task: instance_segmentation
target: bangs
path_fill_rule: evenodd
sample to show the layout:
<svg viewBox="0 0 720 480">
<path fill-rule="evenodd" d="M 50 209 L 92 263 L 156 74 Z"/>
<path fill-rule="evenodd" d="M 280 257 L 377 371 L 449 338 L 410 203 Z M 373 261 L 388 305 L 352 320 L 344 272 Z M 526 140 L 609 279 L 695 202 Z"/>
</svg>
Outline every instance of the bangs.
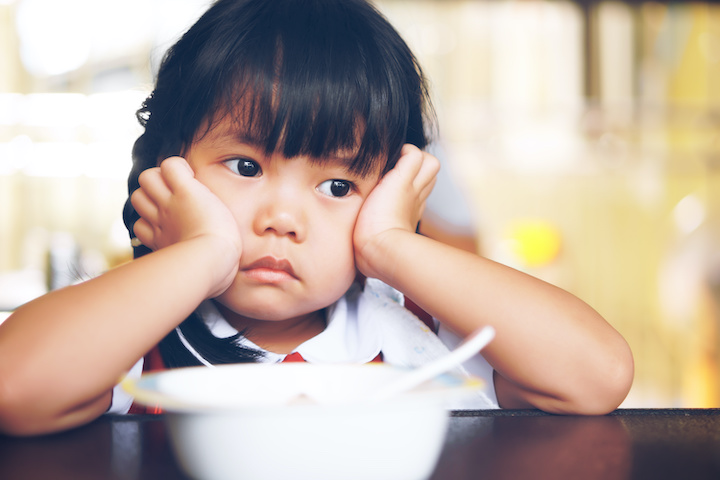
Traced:
<svg viewBox="0 0 720 480">
<path fill-rule="evenodd" d="M 382 34 L 361 28 L 364 23 L 356 20 L 357 10 L 348 11 L 343 1 L 326 1 L 316 8 L 306 8 L 303 2 L 287 2 L 280 8 L 265 1 L 266 7 L 260 7 L 242 35 L 242 40 L 228 57 L 230 73 L 219 87 L 213 111 L 221 115 L 231 115 L 239 132 L 269 153 L 278 152 L 289 158 L 302 155 L 318 161 L 337 156 L 348 159 L 347 167 L 351 172 L 362 175 L 377 171 L 385 173 L 393 167 L 403 144 L 407 142 L 410 113 L 407 77 L 419 78 L 419 71 L 409 50 L 402 52 L 414 61 L 403 67 L 402 62 L 392 58 L 392 48 L 384 48 Z M 209 127 L 218 120 L 217 116 L 208 115 Z M 416 85 L 410 93 L 422 96 Z"/>
<path fill-rule="evenodd" d="M 278 79 L 275 86 L 265 88 L 261 85 L 237 85 L 225 96 L 212 119 L 208 122 L 205 132 L 209 132 L 219 121 L 230 118 L 234 135 L 245 140 L 262 149 L 268 155 L 277 152 L 288 158 L 307 156 L 312 162 L 319 163 L 329 159 L 344 159 L 348 170 L 361 176 L 378 171 L 384 172 L 390 156 L 388 139 L 367 130 L 364 110 L 350 94 L 336 97 L 330 92 L 318 92 L 311 89 L 300 89 L 293 85 L 282 84 L 282 80 Z"/>
</svg>

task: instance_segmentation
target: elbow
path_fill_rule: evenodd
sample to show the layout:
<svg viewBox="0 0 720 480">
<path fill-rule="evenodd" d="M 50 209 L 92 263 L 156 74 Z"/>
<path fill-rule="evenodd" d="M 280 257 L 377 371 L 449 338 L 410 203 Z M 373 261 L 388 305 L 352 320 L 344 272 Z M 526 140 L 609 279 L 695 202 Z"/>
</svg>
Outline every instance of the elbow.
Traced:
<svg viewBox="0 0 720 480">
<path fill-rule="evenodd" d="M 42 403 L 30 390 L 25 388 L 11 376 L 7 376 L 0 381 L 0 433 L 17 436 L 27 436 L 53 432 L 51 416 L 42 407 Z"/>
<path fill-rule="evenodd" d="M 626 343 L 624 348 L 619 349 L 608 361 L 604 363 L 602 369 L 595 374 L 587 376 L 583 383 L 583 388 L 567 399 L 557 413 L 581 415 L 605 415 L 617 409 L 626 398 L 630 391 L 634 377 L 634 360 L 629 348 Z"/>
<path fill-rule="evenodd" d="M 61 402 L 52 402 L 53 395 L 41 392 L 34 388 L 23 388 L 21 383 L 11 376 L 0 378 L 0 434 L 4 434 L 16 436 L 27 436 L 47 434 L 69 429 L 91 421 L 99 416 L 108 408 L 111 392 L 79 407 L 65 408 Z"/>
<path fill-rule="evenodd" d="M 0 434 L 15 436 L 27 436 L 38 435 L 46 432 L 23 420 L 22 417 L 15 415 L 12 412 L 0 411 Z"/>
<path fill-rule="evenodd" d="M 628 346 L 625 352 L 616 359 L 613 366 L 609 367 L 605 375 L 604 382 L 604 388 L 601 397 L 605 400 L 597 405 L 598 413 L 603 414 L 609 413 L 619 407 L 626 398 L 629 393 L 633 383 L 634 377 L 634 362 L 632 354 Z"/>
<path fill-rule="evenodd" d="M 42 433 L 37 416 L 31 414 L 33 404 L 25 393 L 20 390 L 11 378 L 6 377 L 0 380 L 0 433 L 19 436 L 25 436 Z"/>
<path fill-rule="evenodd" d="M 600 354 L 593 356 L 591 361 L 581 364 L 573 363 L 571 368 L 558 375 L 546 377 L 547 382 L 544 387 L 527 388 L 507 379 L 496 371 L 494 386 L 501 408 L 535 408 L 549 413 L 563 415 L 605 415 L 618 408 L 628 395 L 634 379 L 634 363 L 631 350 L 623 338 L 610 348 L 606 345 Z"/>
</svg>

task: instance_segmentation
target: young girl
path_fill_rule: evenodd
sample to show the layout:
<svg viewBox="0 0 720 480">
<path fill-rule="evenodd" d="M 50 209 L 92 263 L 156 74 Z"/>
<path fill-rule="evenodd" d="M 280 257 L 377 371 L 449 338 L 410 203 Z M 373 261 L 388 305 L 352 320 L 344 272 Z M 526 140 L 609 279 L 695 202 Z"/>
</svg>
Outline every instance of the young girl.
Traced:
<svg viewBox="0 0 720 480">
<path fill-rule="evenodd" d="M 52 292 L 21 307 L 0 327 L 0 429 L 21 435 L 48 432 L 83 424 L 108 411 L 126 412 L 132 402 L 113 386 L 131 368 L 134 375 L 149 364 L 167 367 L 252 361 L 365 362 L 377 360 L 414 367 L 447 349 L 403 304 L 403 293 L 438 321 L 440 338 L 449 344 L 484 325 L 493 325 L 497 338 L 470 367 L 489 381 L 489 398 L 478 407 L 537 408 L 556 413 L 602 414 L 616 408 L 628 393 L 633 373 L 632 356 L 624 339 L 592 309 L 568 293 L 522 273 L 415 233 L 439 166 L 427 152 L 427 94 L 422 73 L 409 49 L 385 19 L 364 0 L 219 0 L 169 51 L 159 71 L 156 87 L 137 115 L 146 131 L 136 142 L 125 215 L 137 259 L 90 281 Z"/>
</svg>

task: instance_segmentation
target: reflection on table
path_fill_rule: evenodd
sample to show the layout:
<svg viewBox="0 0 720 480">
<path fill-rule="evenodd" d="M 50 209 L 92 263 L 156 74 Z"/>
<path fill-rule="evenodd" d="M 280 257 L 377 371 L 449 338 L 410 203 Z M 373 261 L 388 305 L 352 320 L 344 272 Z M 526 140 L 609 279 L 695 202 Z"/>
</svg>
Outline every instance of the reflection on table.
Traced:
<svg viewBox="0 0 720 480">
<path fill-rule="evenodd" d="M 619 410 L 610 415 L 597 417 L 555 416 L 535 411 L 453 411 L 445 447 L 431 480 L 522 479 L 674 479 L 679 478 L 720 479 L 720 409 L 660 410 L 636 410 Z M 162 416 L 130 416 L 106 416 L 86 426 L 59 434 L 30 438 L 0 437 L 0 478 L 7 480 L 54 479 L 58 480 L 109 479 L 123 480 L 146 479 L 184 479 L 171 450 Z"/>
</svg>

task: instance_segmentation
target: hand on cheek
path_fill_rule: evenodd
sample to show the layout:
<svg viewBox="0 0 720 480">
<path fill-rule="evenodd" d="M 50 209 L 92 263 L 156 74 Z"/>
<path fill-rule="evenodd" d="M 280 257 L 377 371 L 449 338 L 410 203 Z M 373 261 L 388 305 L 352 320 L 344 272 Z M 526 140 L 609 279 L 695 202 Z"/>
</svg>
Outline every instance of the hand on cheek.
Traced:
<svg viewBox="0 0 720 480">
<path fill-rule="evenodd" d="M 423 213 L 426 201 L 433 188 L 440 165 L 436 158 L 412 145 L 404 145 L 400 158 L 394 168 L 384 176 L 366 199 L 356 221 L 353 239 L 357 266 L 360 271 L 369 276 L 375 276 L 369 260 L 374 246 L 382 242 L 387 233 L 398 230 L 413 233 Z"/>
<path fill-rule="evenodd" d="M 180 157 L 170 157 L 162 162 L 160 166 L 146 170 L 139 177 L 140 188 L 131 195 L 131 203 L 141 218 L 135 224 L 133 230 L 137 239 L 154 251 L 176 243 L 207 235 L 220 237 L 230 242 L 236 247 L 238 258 L 241 252 L 241 243 L 234 218 L 224 203 L 204 185 L 194 178 L 194 172 L 186 161 Z"/>
</svg>

